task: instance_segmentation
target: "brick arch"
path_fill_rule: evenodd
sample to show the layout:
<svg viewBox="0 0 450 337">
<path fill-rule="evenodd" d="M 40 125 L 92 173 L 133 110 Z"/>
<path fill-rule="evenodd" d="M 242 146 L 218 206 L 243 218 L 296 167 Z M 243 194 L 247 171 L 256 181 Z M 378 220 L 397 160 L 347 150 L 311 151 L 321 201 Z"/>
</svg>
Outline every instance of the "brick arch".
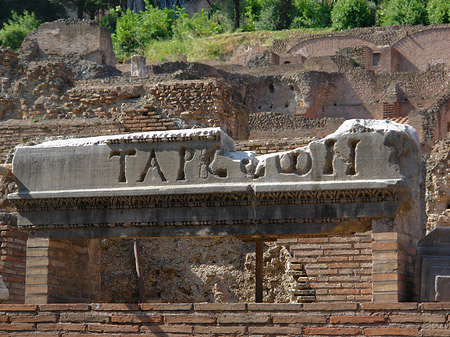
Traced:
<svg viewBox="0 0 450 337">
<path fill-rule="evenodd" d="M 322 37 L 310 39 L 302 42 L 296 45 L 289 50 L 287 54 L 299 54 L 309 58 L 309 57 L 326 56 L 334 55 L 337 51 L 343 48 L 360 46 L 363 45 L 373 49 L 377 46 L 370 41 L 356 37 L 350 36 L 328 36 L 326 37 Z"/>
<path fill-rule="evenodd" d="M 450 63 L 450 27 L 444 27 L 440 28 L 433 28 L 418 32 L 405 37 L 393 45 L 392 48 L 396 50 L 398 54 L 398 62 L 397 71 L 413 71 L 426 70 L 430 64 L 431 65 L 442 63 Z"/>
</svg>

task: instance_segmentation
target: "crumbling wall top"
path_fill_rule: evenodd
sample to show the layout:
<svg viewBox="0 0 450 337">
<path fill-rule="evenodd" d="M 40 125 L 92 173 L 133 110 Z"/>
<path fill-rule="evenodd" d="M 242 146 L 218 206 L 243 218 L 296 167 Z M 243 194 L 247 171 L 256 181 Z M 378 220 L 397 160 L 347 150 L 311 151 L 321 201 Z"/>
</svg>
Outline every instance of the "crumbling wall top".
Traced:
<svg viewBox="0 0 450 337">
<path fill-rule="evenodd" d="M 32 60 L 54 56 L 67 57 L 77 57 L 100 64 L 105 64 L 111 66 L 115 66 L 115 56 L 113 51 L 111 37 L 109 31 L 104 27 L 100 26 L 93 21 L 87 20 L 64 19 L 45 23 L 26 37 L 19 50 L 19 54 L 23 55 L 27 60 Z"/>
</svg>

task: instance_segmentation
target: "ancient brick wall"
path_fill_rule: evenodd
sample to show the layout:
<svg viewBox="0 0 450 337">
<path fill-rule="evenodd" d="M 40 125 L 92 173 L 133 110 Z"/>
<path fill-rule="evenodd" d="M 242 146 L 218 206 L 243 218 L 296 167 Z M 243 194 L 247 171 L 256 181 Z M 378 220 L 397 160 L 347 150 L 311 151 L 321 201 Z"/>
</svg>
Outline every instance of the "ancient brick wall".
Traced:
<svg viewBox="0 0 450 337">
<path fill-rule="evenodd" d="M 448 336 L 449 316 L 450 304 L 440 303 L 317 303 L 293 304 L 212 304 L 208 303 L 164 304 L 148 303 L 138 304 L 95 304 L 0 305 L 0 331 L 6 336 L 48 336 L 75 335 L 79 334 L 97 336 L 101 335 L 134 336 L 141 334 L 156 336 L 227 336 L 266 336 L 270 335 L 283 336 L 348 336 Z"/>
<path fill-rule="evenodd" d="M 412 34 L 402 39 L 392 46 L 398 53 L 398 64 L 397 71 L 413 71 L 426 70 L 429 66 L 441 63 L 447 63 L 450 61 L 450 57 L 446 51 L 450 48 L 450 43 L 449 39 L 450 31 L 450 27 L 441 27 L 437 28 L 430 28 L 426 30 Z"/>
<path fill-rule="evenodd" d="M 100 266 L 101 260 L 100 240 L 87 239 L 56 240 L 38 237 L 28 239 L 27 243 L 25 303 L 29 304 L 36 303 L 81 302 L 96 301 L 100 300 L 101 282 Z"/>
<path fill-rule="evenodd" d="M 9 298 L 6 303 L 24 303 L 25 291 L 25 254 L 26 243 L 28 235 L 25 233 L 17 231 L 17 220 L 14 215 L 7 213 L 0 213 L 0 229 L 1 243 L 0 266 L 0 275 L 2 275 L 5 285 L 9 291 Z"/>
<path fill-rule="evenodd" d="M 327 302 L 337 301 L 342 302 L 363 302 L 372 300 L 372 244 L 371 233 L 357 234 L 351 236 L 339 236 L 308 238 L 300 238 L 293 240 L 279 240 L 279 242 L 285 244 L 289 243 L 289 248 L 293 257 L 290 261 L 301 265 L 306 272 L 310 286 L 315 292 L 315 301 L 320 302 L 326 301 Z"/>
<path fill-rule="evenodd" d="M 122 132 L 121 124 L 109 119 L 63 120 L 49 120 L 45 121 L 19 120 L 12 119 L 4 121 L 0 124 L 0 154 L 3 161 L 11 157 L 13 148 L 19 144 L 24 143 L 44 137 L 58 136 L 63 137 L 76 137 L 97 136 L 111 134 L 116 134 Z"/>
<path fill-rule="evenodd" d="M 419 138 L 423 145 L 427 148 L 427 152 L 429 152 L 434 144 L 441 139 L 446 138 L 450 129 L 450 113 L 449 96 L 448 92 L 443 93 L 436 101 L 425 109 L 420 109 L 412 114 L 416 125 L 415 126 L 419 134 Z"/>
<path fill-rule="evenodd" d="M 322 36 L 309 39 L 298 44 L 291 48 L 287 53 L 300 54 L 308 58 L 312 57 L 334 55 L 339 50 L 343 48 L 362 46 L 367 46 L 373 49 L 376 45 L 368 40 L 356 37 L 350 36 L 334 36 L 332 35 L 323 37 Z"/>
<path fill-rule="evenodd" d="M 21 48 L 21 52 L 27 55 L 27 57 L 65 56 L 77 56 L 96 63 L 103 63 L 111 66 L 115 66 L 115 57 L 112 46 L 110 34 L 106 28 L 99 25 L 95 21 L 81 20 L 71 20 L 69 19 L 43 23 L 39 28 L 27 36 Z"/>
<path fill-rule="evenodd" d="M 249 115 L 249 121 L 250 135 L 249 139 L 254 140 L 265 139 L 265 140 L 277 137 L 277 139 L 288 138 L 295 138 L 299 137 L 304 138 L 310 138 L 314 137 L 321 138 L 332 133 L 344 122 L 345 118 L 307 118 L 299 116 L 293 116 L 293 117 L 282 114 L 273 113 L 269 114 L 265 113 L 253 113 Z"/>
</svg>

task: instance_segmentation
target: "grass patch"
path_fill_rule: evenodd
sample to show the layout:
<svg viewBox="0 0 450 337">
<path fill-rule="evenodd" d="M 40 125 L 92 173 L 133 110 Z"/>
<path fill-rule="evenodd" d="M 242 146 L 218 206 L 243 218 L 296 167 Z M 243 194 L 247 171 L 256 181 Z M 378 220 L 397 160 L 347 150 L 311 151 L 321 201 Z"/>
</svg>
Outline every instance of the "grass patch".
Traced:
<svg viewBox="0 0 450 337">
<path fill-rule="evenodd" d="M 297 29 L 277 31 L 265 31 L 243 32 L 219 34 L 204 38 L 189 38 L 181 41 L 176 39 L 171 40 L 153 41 L 148 45 L 145 51 L 145 56 L 149 62 L 158 62 L 178 59 L 177 55 L 182 55 L 186 56 L 187 60 L 192 62 L 204 60 L 212 60 L 225 61 L 239 45 L 257 45 L 271 47 L 275 39 L 291 38 L 297 36 L 316 34 L 322 34 L 331 32 L 331 28 L 323 29 L 312 29 Z"/>
</svg>

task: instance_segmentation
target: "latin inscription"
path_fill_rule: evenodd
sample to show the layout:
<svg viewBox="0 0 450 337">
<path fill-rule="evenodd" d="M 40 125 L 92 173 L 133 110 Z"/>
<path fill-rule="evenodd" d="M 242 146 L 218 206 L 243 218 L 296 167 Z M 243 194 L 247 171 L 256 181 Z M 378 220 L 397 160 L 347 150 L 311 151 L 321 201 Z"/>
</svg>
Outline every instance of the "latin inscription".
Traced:
<svg viewBox="0 0 450 337">
<path fill-rule="evenodd" d="M 343 161 L 345 175 L 350 176 L 357 175 L 356 159 L 359 140 L 355 139 L 348 141 L 344 151 L 337 150 L 336 140 L 328 139 L 323 143 L 324 149 L 323 159 L 318 161 L 308 150 L 300 149 L 284 153 L 276 157 L 278 174 L 293 174 L 299 176 L 304 176 L 311 172 L 314 166 L 321 162 L 322 168 L 318 167 L 324 175 L 332 175 L 336 173 L 335 160 Z M 172 177 L 172 180 L 185 181 L 194 178 L 207 179 L 211 177 L 226 179 L 229 175 L 229 170 L 235 162 L 230 161 L 227 157 L 220 155 L 220 144 L 207 149 L 196 149 L 180 145 L 178 152 L 177 161 L 170 164 L 178 168 Z M 166 170 L 160 160 L 165 154 L 153 146 L 149 151 L 139 151 L 135 148 L 124 150 L 110 150 L 110 158 L 119 157 L 119 163 L 118 182 L 125 183 L 132 181 L 139 183 L 150 182 L 159 183 L 171 180 L 164 170 Z M 264 165 L 257 165 L 245 158 L 239 162 L 239 173 L 255 179 L 264 177 L 268 168 Z M 127 175 L 127 157 L 143 156 L 144 152 L 147 157 L 145 164 L 140 170 L 137 178 L 130 179 Z M 193 170 L 186 170 L 188 163 Z"/>
</svg>

